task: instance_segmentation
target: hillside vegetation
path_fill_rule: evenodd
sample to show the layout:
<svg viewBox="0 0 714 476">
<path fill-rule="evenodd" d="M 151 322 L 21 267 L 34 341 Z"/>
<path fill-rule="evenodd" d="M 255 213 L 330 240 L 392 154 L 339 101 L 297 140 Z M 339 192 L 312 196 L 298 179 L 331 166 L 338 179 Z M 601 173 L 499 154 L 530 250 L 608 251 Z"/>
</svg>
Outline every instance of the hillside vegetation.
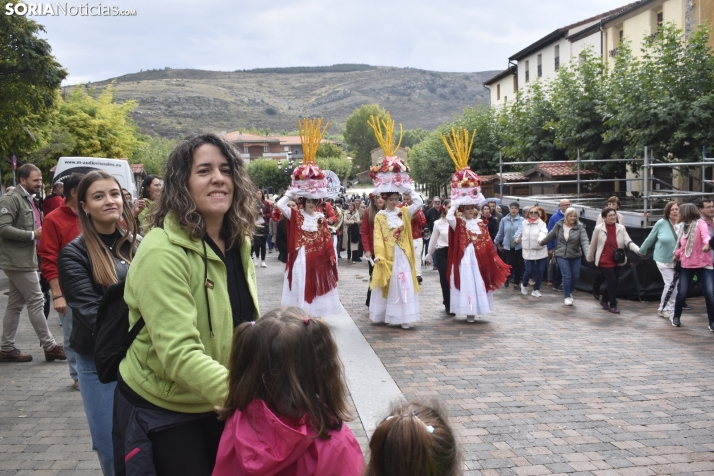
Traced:
<svg viewBox="0 0 714 476">
<path fill-rule="evenodd" d="M 302 117 L 323 117 L 331 122 L 330 133 L 341 133 L 347 118 L 354 110 L 364 104 L 376 103 L 391 112 L 393 118 L 407 129 L 425 128 L 431 130 L 469 106 L 488 104 L 488 92 L 481 83 L 496 72 L 458 73 L 435 72 L 409 68 L 378 67 L 358 64 L 325 67 L 267 68 L 247 71 L 225 72 L 167 68 L 130 74 L 87 85 L 100 90 L 115 80 L 117 101 L 136 100 L 139 106 L 131 113 L 143 132 L 164 137 L 180 137 L 186 134 L 207 131 L 230 131 L 253 128 L 268 129 L 272 131 L 295 130 L 297 120 Z"/>
</svg>

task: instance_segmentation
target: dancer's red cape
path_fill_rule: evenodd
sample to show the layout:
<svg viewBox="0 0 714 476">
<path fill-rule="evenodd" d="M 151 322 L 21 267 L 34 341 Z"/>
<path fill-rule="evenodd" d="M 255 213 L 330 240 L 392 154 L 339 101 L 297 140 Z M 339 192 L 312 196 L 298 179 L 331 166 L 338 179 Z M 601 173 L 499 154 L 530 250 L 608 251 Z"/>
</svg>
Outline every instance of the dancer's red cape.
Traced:
<svg viewBox="0 0 714 476">
<path fill-rule="evenodd" d="M 453 285 L 456 289 L 460 289 L 460 275 L 459 266 L 468 245 L 472 243 L 472 236 L 474 239 L 473 244 L 480 272 L 487 291 L 493 291 L 503 286 L 510 274 L 511 267 L 503 262 L 498 255 L 489 234 L 486 226 L 483 222 L 479 222 L 480 234 L 474 235 L 468 231 L 464 220 L 457 218 L 456 231 L 449 226 L 449 239 L 447 273 L 448 279 L 451 279 L 453 270 Z"/>
</svg>

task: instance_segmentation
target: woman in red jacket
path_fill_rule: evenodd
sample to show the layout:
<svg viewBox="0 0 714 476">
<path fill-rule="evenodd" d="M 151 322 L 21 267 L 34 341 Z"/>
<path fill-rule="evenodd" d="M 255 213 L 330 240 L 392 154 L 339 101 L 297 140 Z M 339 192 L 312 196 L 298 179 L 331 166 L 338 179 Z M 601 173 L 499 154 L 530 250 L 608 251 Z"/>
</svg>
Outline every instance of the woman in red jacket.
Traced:
<svg viewBox="0 0 714 476">
<path fill-rule="evenodd" d="M 364 252 L 364 256 L 368 259 L 370 280 L 373 272 L 373 264 L 371 259 L 373 251 L 374 223 L 375 216 L 379 211 L 384 209 L 384 199 L 379 195 L 374 195 L 370 194 L 370 200 L 369 209 L 364 213 L 361 230 L 361 236 Z M 371 298 L 371 289 L 368 287 L 366 306 L 369 307 Z"/>
</svg>

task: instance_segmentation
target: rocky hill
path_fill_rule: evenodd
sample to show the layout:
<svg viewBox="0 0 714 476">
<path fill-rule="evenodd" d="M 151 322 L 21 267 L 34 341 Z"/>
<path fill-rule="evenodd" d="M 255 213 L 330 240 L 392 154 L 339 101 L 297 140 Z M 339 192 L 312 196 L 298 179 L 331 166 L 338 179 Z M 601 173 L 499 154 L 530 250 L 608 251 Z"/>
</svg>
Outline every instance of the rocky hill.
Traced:
<svg viewBox="0 0 714 476">
<path fill-rule="evenodd" d="M 496 72 L 456 73 L 435 72 L 409 68 L 377 67 L 366 65 L 336 65 L 332 67 L 308 68 L 272 68 L 248 71 L 222 72 L 168 68 L 125 75 L 89 85 L 100 89 L 115 80 L 117 101 L 133 99 L 140 103 L 133 116 L 144 132 L 167 137 L 179 137 L 188 133 L 207 131 L 231 131 L 253 127 L 275 131 L 295 130 L 297 120 L 302 117 L 323 117 L 332 123 L 329 133 L 340 133 L 348 116 L 362 104 L 377 103 L 389 111 L 394 119 L 406 129 L 423 128 L 432 129 L 468 106 L 488 103 L 488 92 L 481 83 Z"/>
</svg>

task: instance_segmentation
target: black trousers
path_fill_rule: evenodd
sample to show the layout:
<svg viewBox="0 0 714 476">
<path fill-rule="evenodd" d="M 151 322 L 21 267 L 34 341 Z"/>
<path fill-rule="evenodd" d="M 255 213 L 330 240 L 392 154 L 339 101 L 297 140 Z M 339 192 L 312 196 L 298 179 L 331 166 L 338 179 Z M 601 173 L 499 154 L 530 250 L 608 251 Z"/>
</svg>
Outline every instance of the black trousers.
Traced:
<svg viewBox="0 0 714 476">
<path fill-rule="evenodd" d="M 603 271 L 603 268 L 598 267 L 598 273 L 593 283 L 593 293 L 601 296 L 601 300 L 606 300 L 607 296 L 603 296 L 601 292 L 602 285 L 606 282 L 606 277 Z"/>
<path fill-rule="evenodd" d="M 445 310 L 448 314 L 451 312 L 450 307 L 450 291 L 447 272 L 448 266 L 448 247 L 444 247 L 436 250 L 434 254 L 434 263 L 436 266 L 439 273 L 440 283 Z"/>
<path fill-rule="evenodd" d="M 524 263 L 521 249 L 515 250 L 516 249 L 506 250 L 505 247 L 503 251 L 506 259 L 505 262 L 512 267 L 513 283 L 516 285 L 520 284 L 524 271 Z"/>
<path fill-rule="evenodd" d="M 366 306 L 369 307 L 371 298 L 371 289 L 369 285 L 371 285 L 371 279 L 373 271 L 373 265 L 368 261 L 369 270 L 370 282 L 369 281 L 366 302 Z"/>
<path fill-rule="evenodd" d="M 255 255 L 257 259 L 259 256 L 261 260 L 264 261 L 266 256 L 267 242 L 267 226 L 263 225 L 256 228 L 256 232 L 253 238 L 253 247 L 252 251 Z"/>
<path fill-rule="evenodd" d="M 610 307 L 613 307 L 617 306 L 617 290 L 620 273 L 620 266 L 615 266 L 614 268 L 604 267 L 598 267 L 602 274 L 606 283 L 606 294 L 602 294 L 601 300 L 609 303 Z M 601 276 L 598 276 L 597 280 Z"/>
<path fill-rule="evenodd" d="M 219 444 L 225 423 L 225 421 L 218 421 L 216 414 L 150 434 L 153 450 L 154 465 L 158 476 L 170 476 L 183 474 L 201 476 L 210 476 L 214 467 Z"/>
</svg>

